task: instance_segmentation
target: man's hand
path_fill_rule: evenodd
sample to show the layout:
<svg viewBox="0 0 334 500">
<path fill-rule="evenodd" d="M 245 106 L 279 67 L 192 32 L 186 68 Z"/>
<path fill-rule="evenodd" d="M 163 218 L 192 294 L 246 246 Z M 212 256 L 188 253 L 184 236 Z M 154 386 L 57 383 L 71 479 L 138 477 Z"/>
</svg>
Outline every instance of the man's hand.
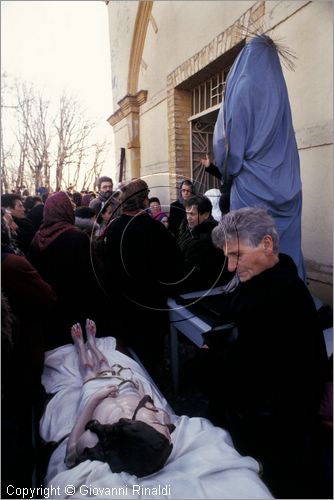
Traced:
<svg viewBox="0 0 334 500">
<path fill-rule="evenodd" d="M 208 168 L 210 164 L 211 163 L 208 155 L 207 154 L 205 158 L 201 158 L 200 163 L 201 161 L 201 166 L 205 168 Z"/>
</svg>

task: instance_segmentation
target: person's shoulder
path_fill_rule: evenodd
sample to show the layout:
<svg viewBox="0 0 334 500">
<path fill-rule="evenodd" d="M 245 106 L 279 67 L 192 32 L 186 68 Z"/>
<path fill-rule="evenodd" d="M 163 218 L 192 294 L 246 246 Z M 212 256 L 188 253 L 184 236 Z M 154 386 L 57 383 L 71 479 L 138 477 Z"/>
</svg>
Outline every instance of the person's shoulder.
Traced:
<svg viewBox="0 0 334 500">
<path fill-rule="evenodd" d="M 211 215 L 211 217 L 204 221 L 200 224 L 197 226 L 207 233 L 211 233 L 211 232 L 218 224 L 218 223 Z"/>
<path fill-rule="evenodd" d="M 89 208 L 93 209 L 96 215 L 98 215 L 102 207 L 102 201 L 98 196 L 97 198 L 93 198 L 89 203 Z"/>
<path fill-rule="evenodd" d="M 302 280 L 299 278 L 298 273 L 297 267 L 294 262 L 292 258 L 288 255 L 283 253 L 279 253 L 279 260 L 278 264 L 274 267 L 275 273 L 272 273 L 277 277 L 275 278 L 293 283 L 300 284 L 304 284 Z"/>
<path fill-rule="evenodd" d="M 219 223 L 212 218 L 204 221 L 196 226 L 193 231 L 193 234 L 195 238 L 199 241 L 205 240 L 206 241 L 212 242 L 211 238 L 211 234 L 213 230 L 218 224 Z"/>
<path fill-rule="evenodd" d="M 32 265 L 24 255 L 9 254 L 9 252 L 4 259 L 2 261 L 2 266 L 6 268 L 7 269 L 13 269 L 19 271 L 26 270 L 28 271 L 34 269 Z"/>
<path fill-rule="evenodd" d="M 176 200 L 170 204 L 170 208 L 178 208 L 183 207 L 182 203 L 180 203 L 180 202 L 178 199 Z"/>
<path fill-rule="evenodd" d="M 279 253 L 279 262 L 272 268 L 268 270 L 267 276 L 266 281 L 268 292 L 270 289 L 272 294 L 279 297 L 280 302 L 292 305 L 292 304 L 313 302 L 311 294 L 307 286 L 301 278 L 299 277 L 296 265 L 291 257 L 285 254 Z"/>
<path fill-rule="evenodd" d="M 88 234 L 77 227 L 73 226 L 60 234 L 60 235 L 53 241 L 59 243 L 57 244 L 62 244 L 66 241 L 67 243 L 71 242 L 76 243 L 82 242 L 83 243 L 89 243 L 89 238 Z"/>
<path fill-rule="evenodd" d="M 13 216 L 13 219 L 15 223 L 19 226 L 19 229 L 24 229 L 33 231 L 34 230 L 32 222 L 26 217 L 20 218 Z"/>
</svg>

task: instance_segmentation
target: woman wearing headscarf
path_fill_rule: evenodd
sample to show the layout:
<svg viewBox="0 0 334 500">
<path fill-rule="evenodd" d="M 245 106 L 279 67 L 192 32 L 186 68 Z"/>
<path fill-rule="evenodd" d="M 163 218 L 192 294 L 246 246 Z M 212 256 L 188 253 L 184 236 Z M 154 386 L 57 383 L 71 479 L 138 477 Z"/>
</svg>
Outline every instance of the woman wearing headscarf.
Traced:
<svg viewBox="0 0 334 500">
<path fill-rule="evenodd" d="M 88 316 L 98 320 L 98 311 L 101 304 L 101 297 L 100 290 L 96 282 L 90 255 L 90 241 L 89 236 L 75 226 L 75 217 L 72 203 L 68 195 L 63 192 L 57 192 L 47 199 L 44 208 L 44 221 L 33 239 L 28 255 L 29 259 L 47 282 L 53 287 L 58 297 L 58 314 L 50 322 L 50 336 L 48 348 L 52 348 L 68 342 L 70 329 L 72 323 L 83 321 Z"/>
</svg>

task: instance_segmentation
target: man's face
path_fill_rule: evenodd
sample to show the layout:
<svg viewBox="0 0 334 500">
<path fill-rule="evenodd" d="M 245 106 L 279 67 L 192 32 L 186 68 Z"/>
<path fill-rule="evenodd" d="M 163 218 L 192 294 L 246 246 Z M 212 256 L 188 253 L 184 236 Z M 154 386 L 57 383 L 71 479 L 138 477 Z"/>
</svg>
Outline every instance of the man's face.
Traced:
<svg viewBox="0 0 334 500">
<path fill-rule="evenodd" d="M 11 208 L 10 211 L 12 215 L 18 218 L 24 218 L 25 214 L 25 212 L 23 204 L 21 200 L 16 200 L 15 203 L 14 208 Z"/>
<path fill-rule="evenodd" d="M 186 209 L 186 215 L 189 228 L 192 229 L 196 227 L 197 225 L 201 223 L 209 217 L 209 213 L 199 214 L 198 211 L 198 207 L 193 205 L 194 206 L 188 207 Z"/>
<path fill-rule="evenodd" d="M 181 196 L 183 200 L 186 200 L 190 198 L 192 194 L 191 186 L 184 184 L 183 184 L 181 188 Z"/>
<path fill-rule="evenodd" d="M 238 245 L 238 240 L 234 240 L 227 243 L 227 249 L 223 248 L 228 259 L 228 270 L 231 272 L 237 271 L 240 281 L 244 282 L 249 280 L 255 276 L 261 273 L 268 268 L 268 263 L 265 252 L 263 239 L 257 247 L 253 247 L 246 243 L 240 241 Z"/>
<path fill-rule="evenodd" d="M 105 196 L 103 197 L 109 197 L 107 196 L 111 195 L 113 188 L 113 183 L 109 181 L 103 181 L 101 184 L 100 189 L 100 193 Z"/>
</svg>

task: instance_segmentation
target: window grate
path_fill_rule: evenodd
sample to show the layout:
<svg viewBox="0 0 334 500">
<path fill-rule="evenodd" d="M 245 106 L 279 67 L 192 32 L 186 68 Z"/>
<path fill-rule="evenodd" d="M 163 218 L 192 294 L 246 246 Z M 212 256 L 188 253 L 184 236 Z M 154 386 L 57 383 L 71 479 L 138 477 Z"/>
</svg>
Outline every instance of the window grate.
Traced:
<svg viewBox="0 0 334 500">
<path fill-rule="evenodd" d="M 221 103 L 222 101 L 226 83 L 227 76 L 230 69 L 230 66 L 225 68 L 209 79 L 203 82 L 197 86 L 192 90 L 192 114 L 195 115 Z"/>
</svg>

